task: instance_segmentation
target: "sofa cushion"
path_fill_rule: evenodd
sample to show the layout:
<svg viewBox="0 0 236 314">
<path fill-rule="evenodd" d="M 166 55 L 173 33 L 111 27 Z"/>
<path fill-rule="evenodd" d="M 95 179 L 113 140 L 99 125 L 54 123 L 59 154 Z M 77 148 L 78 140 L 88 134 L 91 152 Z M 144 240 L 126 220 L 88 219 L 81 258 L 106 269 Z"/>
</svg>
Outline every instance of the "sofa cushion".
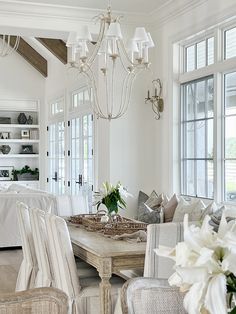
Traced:
<svg viewBox="0 0 236 314">
<path fill-rule="evenodd" d="M 164 213 L 164 222 L 171 222 L 173 219 L 174 214 L 179 201 L 175 193 L 168 202 L 169 203 L 167 203 L 163 205 Z"/>
</svg>

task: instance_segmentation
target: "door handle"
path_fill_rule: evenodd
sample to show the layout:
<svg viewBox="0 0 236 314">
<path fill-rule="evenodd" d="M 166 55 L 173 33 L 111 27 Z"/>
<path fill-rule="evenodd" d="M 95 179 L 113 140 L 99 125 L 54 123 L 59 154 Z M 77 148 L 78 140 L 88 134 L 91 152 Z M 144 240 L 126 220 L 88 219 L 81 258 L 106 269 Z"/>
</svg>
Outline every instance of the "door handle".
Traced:
<svg viewBox="0 0 236 314">
<path fill-rule="evenodd" d="M 58 180 L 58 175 L 56 171 L 54 177 L 52 177 L 52 181 L 53 179 L 56 183 Z"/>
<path fill-rule="evenodd" d="M 79 181 L 76 181 L 76 184 L 80 184 L 79 185 L 80 188 L 83 184 L 83 178 L 82 174 L 79 174 Z"/>
</svg>

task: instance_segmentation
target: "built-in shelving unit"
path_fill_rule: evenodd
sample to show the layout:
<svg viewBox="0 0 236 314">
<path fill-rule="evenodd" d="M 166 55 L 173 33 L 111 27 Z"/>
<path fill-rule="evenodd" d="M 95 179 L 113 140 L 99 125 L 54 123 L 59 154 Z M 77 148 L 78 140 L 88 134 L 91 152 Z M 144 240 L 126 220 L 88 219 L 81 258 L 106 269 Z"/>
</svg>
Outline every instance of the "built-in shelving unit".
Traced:
<svg viewBox="0 0 236 314">
<path fill-rule="evenodd" d="M 0 186 L 7 186 L 13 182 L 11 172 L 14 169 L 19 170 L 27 165 L 32 169 L 39 168 L 40 135 L 39 101 L 35 100 L 6 100 L 0 99 Z M 39 187 L 39 181 L 32 180 L 34 181 L 17 181 L 17 183 L 27 184 L 28 186 Z M 24 114 L 25 121 L 18 118 Z M 9 173 L 9 177 L 5 176 L 7 172 L 3 170 L 6 169 Z M 4 146 L 9 146 L 4 151 Z M 10 151 L 8 151 L 10 146 Z"/>
</svg>

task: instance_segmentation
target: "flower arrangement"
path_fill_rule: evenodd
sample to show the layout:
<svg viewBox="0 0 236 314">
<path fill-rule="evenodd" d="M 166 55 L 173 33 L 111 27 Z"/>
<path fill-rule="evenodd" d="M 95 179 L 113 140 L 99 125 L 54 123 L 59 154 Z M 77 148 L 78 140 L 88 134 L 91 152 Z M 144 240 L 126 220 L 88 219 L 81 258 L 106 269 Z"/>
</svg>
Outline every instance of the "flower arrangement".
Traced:
<svg viewBox="0 0 236 314">
<path fill-rule="evenodd" d="M 102 203 L 106 206 L 109 215 L 111 215 L 113 212 L 117 214 L 119 210 L 119 208 L 124 209 L 126 208 L 126 201 L 122 198 L 126 197 L 131 196 L 123 186 L 122 186 L 119 181 L 114 187 L 113 185 L 108 183 L 109 182 L 104 182 L 102 188 L 99 192 L 95 192 L 95 201 L 94 205 L 97 206 L 97 211 Z"/>
<path fill-rule="evenodd" d="M 12 174 L 15 181 L 19 180 L 19 176 L 25 175 L 27 174 L 31 176 L 34 176 L 38 181 L 39 175 L 39 170 L 38 168 L 32 169 L 27 165 L 24 166 L 24 167 L 18 170 L 15 170 L 17 169 L 12 170 Z"/>
<path fill-rule="evenodd" d="M 175 261 L 175 273 L 169 279 L 170 286 L 178 286 L 182 292 L 186 292 L 184 300 L 184 307 L 189 314 L 195 314 L 204 313 L 217 314 L 236 313 L 236 307 L 231 305 L 232 296 L 236 291 L 236 220 L 226 221 L 226 211 L 222 216 L 218 232 L 213 231 L 213 227 L 209 225 L 210 216 L 206 216 L 200 228 L 194 225 L 188 226 L 188 214 L 184 218 L 184 241 L 177 244 L 175 248 L 160 247 L 155 250 L 158 255 L 168 257 Z M 228 216 L 235 217 L 235 211 L 228 211 Z M 228 310 L 226 294 L 228 293 L 229 306 L 230 310 Z"/>
</svg>

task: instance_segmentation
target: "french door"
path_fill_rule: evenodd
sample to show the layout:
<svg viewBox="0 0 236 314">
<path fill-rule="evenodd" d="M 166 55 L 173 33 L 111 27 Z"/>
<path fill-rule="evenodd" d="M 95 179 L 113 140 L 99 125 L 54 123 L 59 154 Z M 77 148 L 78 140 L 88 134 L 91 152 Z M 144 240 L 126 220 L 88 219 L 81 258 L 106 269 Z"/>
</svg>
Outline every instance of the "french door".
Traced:
<svg viewBox="0 0 236 314">
<path fill-rule="evenodd" d="M 90 210 L 92 206 L 92 196 L 94 177 L 94 164 L 93 151 L 94 153 L 93 144 L 94 137 L 93 116 L 91 113 L 85 113 L 81 114 L 77 113 L 76 117 L 71 118 L 68 123 L 69 129 L 70 146 L 70 150 L 68 151 L 70 168 L 69 171 L 69 177 L 68 184 L 70 188 L 70 195 L 82 195 L 87 198 Z"/>
<path fill-rule="evenodd" d="M 48 126 L 48 138 L 49 142 L 47 156 L 48 154 L 48 176 L 47 180 L 49 185 L 49 192 L 59 195 L 65 193 L 65 149 L 64 147 L 65 143 L 64 134 L 65 132 L 64 121 L 53 123 Z"/>
</svg>

